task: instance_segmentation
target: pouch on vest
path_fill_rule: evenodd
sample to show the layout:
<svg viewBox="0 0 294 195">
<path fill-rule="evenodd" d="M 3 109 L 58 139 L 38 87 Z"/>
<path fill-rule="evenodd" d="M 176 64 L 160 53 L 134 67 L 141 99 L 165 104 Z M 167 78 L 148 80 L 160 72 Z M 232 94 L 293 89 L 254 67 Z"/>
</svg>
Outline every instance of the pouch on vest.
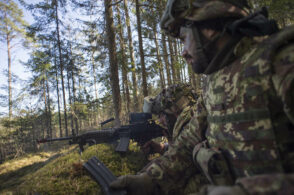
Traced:
<svg viewBox="0 0 294 195">
<path fill-rule="evenodd" d="M 203 173 L 212 184 L 217 185 L 232 185 L 233 183 L 233 178 L 231 172 L 230 172 L 228 164 L 222 152 L 219 150 L 215 148 L 209 148 L 205 147 L 205 143 L 200 143 L 195 146 L 195 147 L 193 151 L 193 159 L 197 166 L 201 169 Z"/>
</svg>

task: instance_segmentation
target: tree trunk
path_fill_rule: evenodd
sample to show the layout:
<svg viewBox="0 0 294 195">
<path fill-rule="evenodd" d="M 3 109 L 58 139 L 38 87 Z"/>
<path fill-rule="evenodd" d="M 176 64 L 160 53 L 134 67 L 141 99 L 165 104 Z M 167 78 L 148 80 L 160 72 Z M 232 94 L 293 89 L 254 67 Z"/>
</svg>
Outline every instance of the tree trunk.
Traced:
<svg viewBox="0 0 294 195">
<path fill-rule="evenodd" d="M 173 57 L 176 63 L 177 61 L 177 64 L 183 64 L 186 62 L 180 63 L 179 57 L 178 56 L 182 55 L 178 53 L 179 49 L 178 48 L 178 41 L 174 39 L 173 41 L 171 40 L 170 40 L 174 49 L 173 50 Z M 181 76 L 180 71 L 176 71 L 177 75 L 179 81 L 184 80 L 184 78 L 181 78 Z M 181 66 L 183 69 L 184 71 L 185 66 Z M 178 70 L 180 70 L 180 67 L 178 67 Z"/>
<path fill-rule="evenodd" d="M 179 71 L 177 66 L 175 62 L 176 62 L 174 58 L 174 52 L 173 45 L 169 36 L 168 35 L 167 42 L 168 40 L 169 54 L 171 63 L 172 71 L 173 79 L 174 83 L 178 83 L 179 81 L 179 77 L 178 73 Z"/>
<path fill-rule="evenodd" d="M 112 5 L 112 0 L 104 0 L 105 6 L 106 29 L 107 35 L 109 55 L 110 71 L 110 75 L 112 90 L 112 96 L 114 105 L 115 119 L 115 126 L 120 126 L 120 113 L 121 111 L 120 96 L 119 80 L 118 75 L 118 68 L 116 51 L 115 36 L 115 31 L 113 21 L 113 13 L 111 3 Z"/>
<path fill-rule="evenodd" d="M 46 135 L 47 133 L 46 137 L 49 138 L 50 134 L 49 130 L 48 115 L 48 110 L 47 101 L 46 90 L 45 81 L 46 80 L 42 79 L 43 92 L 44 104 L 45 118 L 46 116 L 45 121 Z"/>
<path fill-rule="evenodd" d="M 67 78 L 68 90 L 68 94 L 70 109 L 70 114 L 71 124 L 71 128 L 72 136 L 74 136 L 75 132 L 74 134 L 74 129 L 73 114 L 73 110 L 72 106 L 73 108 L 72 101 L 72 96 L 71 92 L 70 79 L 69 70 L 67 70 Z M 69 68 L 72 69 L 72 67 Z"/>
<path fill-rule="evenodd" d="M 43 120 L 44 116 L 42 115 L 40 118 L 40 122 L 41 126 L 40 130 L 41 129 L 43 134 L 42 138 L 45 138 L 45 128 L 47 127 L 44 127 L 44 123 Z"/>
<path fill-rule="evenodd" d="M 57 98 L 58 108 L 59 124 L 59 133 L 61 138 L 63 136 L 62 129 L 61 115 L 60 106 L 60 101 L 59 88 L 59 84 L 58 73 L 58 69 L 55 55 L 54 57 L 54 61 L 56 69 L 56 86 Z"/>
<path fill-rule="evenodd" d="M 48 119 L 49 121 L 48 120 L 49 126 L 49 137 L 52 138 L 52 123 L 51 108 L 50 93 L 49 87 L 48 74 L 46 71 L 46 86 L 48 99 L 47 103 L 48 101 L 47 106 L 48 104 Z"/>
<path fill-rule="evenodd" d="M 202 75 L 200 74 L 195 74 L 195 78 L 196 82 L 195 80 L 196 84 L 196 88 L 197 92 L 201 91 L 202 85 Z"/>
<path fill-rule="evenodd" d="M 165 87 L 165 79 L 163 69 L 162 61 L 160 55 L 159 47 L 157 37 L 157 28 L 155 22 L 153 26 L 154 32 L 153 31 L 154 35 L 154 39 L 156 50 L 157 61 L 160 77 L 161 90 L 162 89 L 166 88 Z"/>
<path fill-rule="evenodd" d="M 166 72 L 167 70 L 168 83 L 171 83 L 168 85 L 174 84 L 176 80 L 174 66 L 175 66 L 174 64 L 170 64 L 169 60 L 168 59 L 167 47 L 166 42 L 166 37 L 162 32 L 162 39 L 163 53 L 165 64 Z M 171 75 L 170 70 L 170 68 L 172 73 Z"/>
<path fill-rule="evenodd" d="M 132 92 L 134 104 L 133 107 L 133 111 L 135 112 L 139 111 L 138 110 L 139 105 L 137 92 L 138 90 L 136 75 L 136 70 L 134 53 L 132 37 L 132 33 L 130 24 L 130 20 L 128 8 L 128 1 L 126 0 L 124 0 L 124 6 L 126 21 L 128 35 L 129 45 L 129 49 L 131 65 L 132 79 L 133 87 Z"/>
<path fill-rule="evenodd" d="M 65 129 L 66 136 L 68 136 L 68 132 L 67 115 L 66 101 L 65 94 L 65 88 L 63 72 L 63 64 L 61 48 L 60 34 L 59 29 L 59 25 L 58 8 L 58 0 L 55 0 L 55 14 L 56 26 L 57 42 L 59 54 L 60 68 L 61 75 L 62 87 L 63 94 L 64 110 Z"/>
<path fill-rule="evenodd" d="M 120 44 L 122 56 L 122 68 L 121 66 L 122 72 L 123 83 L 126 105 L 126 111 L 128 115 L 130 112 L 130 94 L 129 89 L 127 72 L 128 70 L 127 63 L 127 59 L 125 51 L 126 51 L 125 46 L 125 44 L 123 36 L 123 30 L 122 26 L 120 13 L 119 4 L 116 5 L 116 6 L 118 22 L 118 29 Z"/>
<path fill-rule="evenodd" d="M 36 140 L 37 139 L 36 134 L 36 130 L 34 121 L 32 118 L 32 140 Z M 37 142 L 34 142 L 34 150 L 36 153 L 37 149 Z"/>
<path fill-rule="evenodd" d="M 75 82 L 73 70 L 72 71 L 72 80 L 73 96 L 73 101 L 74 117 L 75 128 L 75 132 L 78 136 L 79 131 L 78 118 L 76 114 L 77 114 L 76 107 L 76 93 Z"/>
<path fill-rule="evenodd" d="M 96 51 L 91 51 L 91 56 L 92 66 L 92 70 L 94 83 L 95 97 L 96 101 L 98 101 L 98 96 L 97 83 L 96 72 L 95 68 L 95 64 L 94 53 Z M 96 125 L 98 125 L 99 117 L 99 108 L 97 105 L 97 116 L 95 117 L 95 121 Z"/>
<path fill-rule="evenodd" d="M 71 45 L 70 44 L 70 48 L 71 64 L 72 68 L 71 69 L 71 77 L 72 81 L 73 101 L 73 108 L 72 106 L 74 116 L 72 117 L 74 117 L 75 129 L 75 134 L 77 135 L 79 134 L 79 130 L 78 119 L 76 113 L 77 115 L 76 106 L 76 92 L 75 81 L 75 77 L 74 66 L 75 68 L 74 62 L 72 58 L 73 58 L 72 49 Z"/>
<path fill-rule="evenodd" d="M 190 83 L 195 90 L 197 89 L 197 85 L 196 81 L 195 74 L 192 69 L 191 66 L 188 66 L 188 70 L 190 77 L 189 81 L 190 79 Z"/>
<path fill-rule="evenodd" d="M 148 96 L 147 79 L 147 75 L 146 70 L 144 57 L 143 42 L 142 37 L 141 22 L 140 9 L 139 0 L 136 0 L 136 11 L 137 25 L 138 35 L 139 47 L 140 59 L 142 71 L 142 81 L 143 93 L 144 97 Z"/>
<path fill-rule="evenodd" d="M 7 43 L 7 47 L 8 61 L 8 94 L 9 98 L 8 102 L 9 100 L 8 106 L 9 104 L 9 119 L 11 122 L 12 116 L 12 89 L 11 84 L 12 80 L 11 65 L 11 61 L 10 44 L 10 40 L 9 33 L 7 33 L 6 39 Z M 7 28 L 8 30 L 8 27 Z"/>
</svg>

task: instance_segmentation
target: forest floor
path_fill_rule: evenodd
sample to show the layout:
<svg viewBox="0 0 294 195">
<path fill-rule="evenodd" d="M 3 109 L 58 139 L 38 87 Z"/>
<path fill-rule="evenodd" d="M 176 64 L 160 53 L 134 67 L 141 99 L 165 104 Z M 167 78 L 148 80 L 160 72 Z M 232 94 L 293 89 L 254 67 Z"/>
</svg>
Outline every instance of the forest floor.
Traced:
<svg viewBox="0 0 294 195">
<path fill-rule="evenodd" d="M 96 145 L 86 148 L 82 155 L 79 154 L 79 150 L 77 146 L 69 146 L 65 145 L 61 146 L 57 149 L 53 146 L 47 145 L 41 152 L 28 154 L 18 158 L 6 161 L 0 165 L 0 194 L 102 194 L 100 188 L 83 168 L 82 164 L 92 157 L 95 156 L 101 161 L 117 176 L 128 174 L 134 174 L 142 168 L 149 162 L 136 144 L 131 142 L 128 153 L 122 154 L 124 155 L 114 152 L 114 146 L 102 144 Z"/>
</svg>

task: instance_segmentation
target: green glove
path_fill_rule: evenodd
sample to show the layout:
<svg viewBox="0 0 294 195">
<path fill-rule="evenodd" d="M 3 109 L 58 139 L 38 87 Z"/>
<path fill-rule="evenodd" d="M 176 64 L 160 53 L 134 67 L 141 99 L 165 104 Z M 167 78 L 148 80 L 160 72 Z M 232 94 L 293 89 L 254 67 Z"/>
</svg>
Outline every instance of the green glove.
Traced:
<svg viewBox="0 0 294 195">
<path fill-rule="evenodd" d="M 117 180 L 113 181 L 110 185 L 111 188 L 116 189 L 126 189 L 128 193 L 128 195 L 139 195 L 137 194 L 144 195 L 157 194 L 156 191 L 155 185 L 152 181 L 152 178 L 145 173 L 142 173 L 138 175 L 128 175 L 120 176 Z"/>
</svg>

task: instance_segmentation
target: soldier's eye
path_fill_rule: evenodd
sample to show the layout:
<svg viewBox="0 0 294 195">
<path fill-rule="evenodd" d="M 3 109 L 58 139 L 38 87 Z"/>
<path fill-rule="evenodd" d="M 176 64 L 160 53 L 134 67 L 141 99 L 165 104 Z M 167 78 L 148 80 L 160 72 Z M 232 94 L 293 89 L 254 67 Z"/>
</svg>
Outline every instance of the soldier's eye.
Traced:
<svg viewBox="0 0 294 195">
<path fill-rule="evenodd" d="M 187 35 L 187 31 L 188 29 L 184 27 L 181 27 L 179 35 L 179 39 L 180 39 L 183 44 Z"/>
<path fill-rule="evenodd" d="M 180 38 L 182 37 L 178 38 L 180 39 L 181 43 L 184 43 L 184 38 Z"/>
<path fill-rule="evenodd" d="M 183 43 L 184 43 L 186 35 L 185 37 L 185 33 L 181 32 L 179 36 L 180 41 Z"/>
</svg>

